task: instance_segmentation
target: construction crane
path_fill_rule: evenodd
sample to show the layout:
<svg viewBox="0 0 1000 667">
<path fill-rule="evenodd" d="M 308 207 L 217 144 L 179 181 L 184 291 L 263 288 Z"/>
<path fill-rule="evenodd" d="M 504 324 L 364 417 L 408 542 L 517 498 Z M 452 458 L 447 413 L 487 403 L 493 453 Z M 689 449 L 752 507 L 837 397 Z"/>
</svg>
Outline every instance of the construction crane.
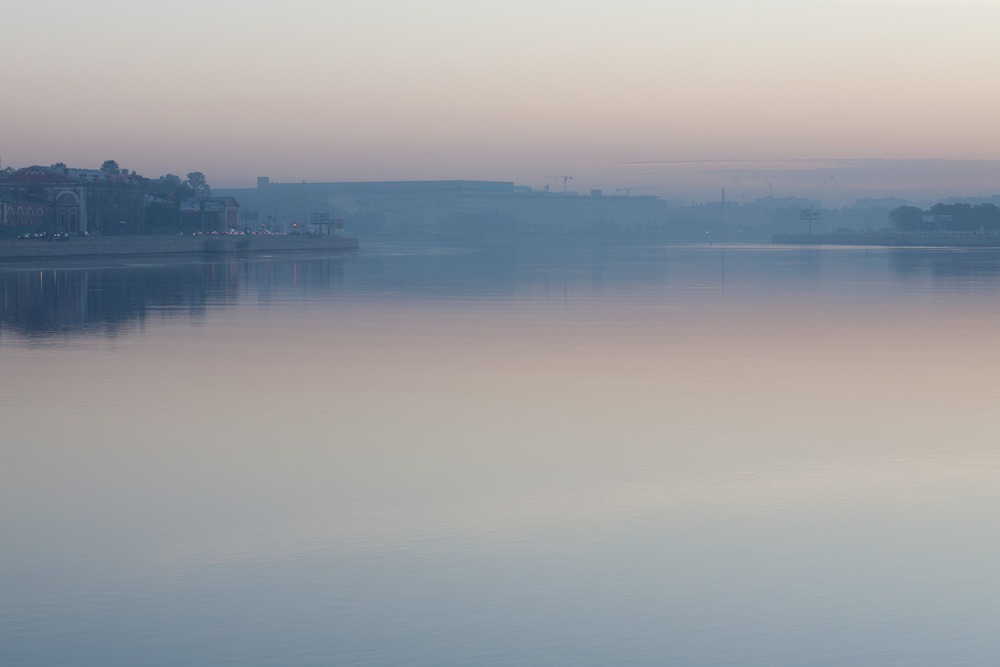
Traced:
<svg viewBox="0 0 1000 667">
<path fill-rule="evenodd" d="M 571 176 L 550 176 L 546 178 L 557 179 L 561 178 L 563 181 L 563 192 L 567 192 L 567 185 L 568 181 L 574 178 Z"/>
</svg>

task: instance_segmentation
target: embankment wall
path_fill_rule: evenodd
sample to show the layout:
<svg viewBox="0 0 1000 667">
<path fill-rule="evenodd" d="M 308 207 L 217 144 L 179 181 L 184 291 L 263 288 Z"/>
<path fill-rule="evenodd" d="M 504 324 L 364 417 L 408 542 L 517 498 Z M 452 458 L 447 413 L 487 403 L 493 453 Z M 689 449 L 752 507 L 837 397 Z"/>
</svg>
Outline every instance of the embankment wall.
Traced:
<svg viewBox="0 0 1000 667">
<path fill-rule="evenodd" d="M 354 249 L 358 247 L 357 239 L 337 236 L 318 237 L 298 236 L 258 236 L 221 235 L 217 236 L 133 236 L 111 237 L 81 237 L 62 240 L 24 239 L 0 241 L 0 260 L 10 259 L 54 257 L 70 257 L 131 256 L 164 254 L 250 252 L 270 252 L 294 250 L 321 250 Z"/>
</svg>

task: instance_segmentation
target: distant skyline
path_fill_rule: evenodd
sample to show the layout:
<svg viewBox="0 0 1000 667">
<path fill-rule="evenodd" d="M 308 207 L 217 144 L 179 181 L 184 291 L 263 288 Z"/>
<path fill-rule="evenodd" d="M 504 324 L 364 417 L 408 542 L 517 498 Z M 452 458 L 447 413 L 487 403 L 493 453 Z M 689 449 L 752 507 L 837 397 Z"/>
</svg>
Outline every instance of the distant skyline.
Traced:
<svg viewBox="0 0 1000 667">
<path fill-rule="evenodd" d="M 38 0 L 4 7 L 5 36 L 0 45 L 6 95 L 0 110 L 0 159 L 6 167 L 60 161 L 85 168 L 112 159 L 147 176 L 202 170 L 214 187 L 251 187 L 260 174 L 281 182 L 475 178 L 562 189 L 564 175 L 573 191 L 621 190 L 695 202 L 716 200 L 724 187 L 734 202 L 768 195 L 812 197 L 832 205 L 867 196 L 908 198 L 1000 195 L 1000 88 L 996 87 L 995 42 L 1000 31 L 1000 0 L 701 0 L 597 2 L 546 0 L 489 3 L 459 0 L 335 2 L 304 0 L 178 0 L 167 4 L 136 0 Z"/>
</svg>

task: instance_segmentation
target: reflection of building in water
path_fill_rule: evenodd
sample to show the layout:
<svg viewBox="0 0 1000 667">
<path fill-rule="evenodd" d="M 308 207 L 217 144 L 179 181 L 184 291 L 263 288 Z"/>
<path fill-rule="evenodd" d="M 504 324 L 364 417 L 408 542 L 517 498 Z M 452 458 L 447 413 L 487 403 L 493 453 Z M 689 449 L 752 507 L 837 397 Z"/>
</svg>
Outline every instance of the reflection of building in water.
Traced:
<svg viewBox="0 0 1000 667">
<path fill-rule="evenodd" d="M 130 269 L 39 270 L 21 271 L 0 274 L 0 329 L 9 329 L 29 337 L 94 332 L 115 333 L 125 325 L 143 320 L 152 307 L 177 307 L 189 312 L 203 310 L 206 298 L 202 268 L 197 265 L 168 268 L 134 270 Z"/>
<path fill-rule="evenodd" d="M 119 173 L 108 173 L 92 170 L 34 166 L 16 171 L 0 178 L 0 228 L 51 228 L 70 233 L 84 232 L 105 234 L 140 233 L 144 230 L 144 199 L 141 177 Z"/>
<path fill-rule="evenodd" d="M 286 290 L 328 291 L 340 283 L 343 276 L 343 258 L 279 259 L 266 261 L 180 262 L 156 266 L 65 269 L 57 268 L 0 271 L 0 333 L 9 332 L 29 338 L 96 334 L 114 335 L 145 321 L 153 313 L 168 317 L 176 315 L 201 316 L 212 306 L 234 304 L 249 290 L 256 293 L 254 301 L 266 300 L 273 294 Z"/>
<path fill-rule="evenodd" d="M 1000 272 L 1000 257 L 993 248 L 970 248 L 957 252 L 952 248 L 933 249 L 927 248 L 892 248 L 888 250 L 892 270 L 910 280 L 924 276 L 937 280 L 974 282 L 980 279 L 987 279 L 991 282 Z"/>
</svg>

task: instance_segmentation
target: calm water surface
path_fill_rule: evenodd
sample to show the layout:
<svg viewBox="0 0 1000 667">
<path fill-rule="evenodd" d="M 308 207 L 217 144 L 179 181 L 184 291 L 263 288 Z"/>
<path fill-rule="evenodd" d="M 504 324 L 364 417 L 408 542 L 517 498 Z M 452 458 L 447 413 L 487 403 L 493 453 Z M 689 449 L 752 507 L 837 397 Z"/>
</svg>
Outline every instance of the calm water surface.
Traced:
<svg viewBox="0 0 1000 667">
<path fill-rule="evenodd" d="M 978 251 L 619 245 L 484 246 L 367 244 L 357 255 L 0 265 L 0 665 L 991 665 L 1000 661 L 1000 452 L 996 411 L 1000 397 L 1000 253 Z"/>
</svg>

